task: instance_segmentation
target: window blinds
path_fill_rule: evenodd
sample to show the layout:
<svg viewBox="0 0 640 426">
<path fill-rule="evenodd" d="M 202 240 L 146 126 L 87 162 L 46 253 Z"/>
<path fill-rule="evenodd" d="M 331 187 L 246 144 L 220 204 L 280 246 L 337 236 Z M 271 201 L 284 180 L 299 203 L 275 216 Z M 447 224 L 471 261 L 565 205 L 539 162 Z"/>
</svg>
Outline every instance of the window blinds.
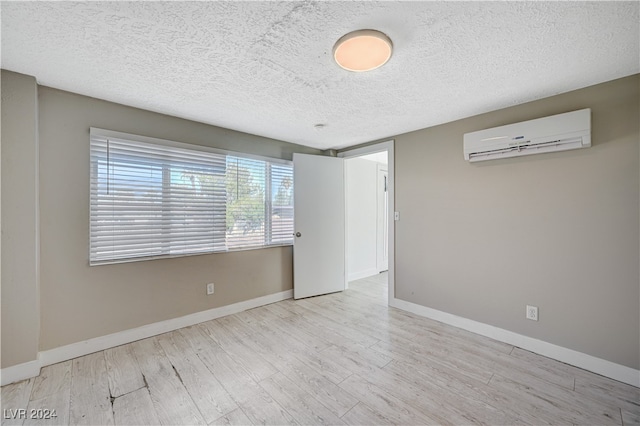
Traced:
<svg viewBox="0 0 640 426">
<path fill-rule="evenodd" d="M 217 150 L 197 149 L 192 146 L 96 129 L 91 129 L 90 146 L 90 265 L 268 246 L 292 244 L 293 224 L 293 177 L 291 164 L 282 160 L 257 159 Z"/>
</svg>

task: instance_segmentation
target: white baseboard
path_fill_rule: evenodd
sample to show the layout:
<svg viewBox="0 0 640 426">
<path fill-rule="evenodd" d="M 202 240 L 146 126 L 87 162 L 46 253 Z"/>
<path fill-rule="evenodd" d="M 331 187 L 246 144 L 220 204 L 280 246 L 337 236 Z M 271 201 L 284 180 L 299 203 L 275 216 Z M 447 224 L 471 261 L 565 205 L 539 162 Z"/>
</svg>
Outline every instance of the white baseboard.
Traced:
<svg viewBox="0 0 640 426">
<path fill-rule="evenodd" d="M 292 290 L 285 291 L 191 314 L 184 316 L 155 323 L 71 344 L 40 352 L 38 360 L 2 369 L 0 373 L 1 386 L 7 384 L 37 376 L 42 367 L 139 340 L 200 323 L 265 305 L 288 299 L 294 295 Z"/>
<path fill-rule="evenodd" d="M 364 278 L 375 275 L 377 275 L 379 272 L 377 268 L 371 268 L 366 270 L 360 271 L 354 273 L 350 273 L 348 276 L 348 281 L 352 281 Z"/>
<path fill-rule="evenodd" d="M 241 302 L 135 328 L 40 352 L 36 360 L 0 369 L 0 385 L 5 385 L 37 376 L 41 367 L 53 364 L 174 330 L 291 298 L 292 290 L 281 292 Z M 634 386 L 640 387 L 640 370 L 638 370 L 553 344 L 479 322 L 394 298 L 390 300 L 390 306 L 410 312 L 516 346 Z"/>
<path fill-rule="evenodd" d="M 635 369 L 570 349 L 493 326 L 402 300 L 394 298 L 389 301 L 390 306 L 400 309 L 450 325 L 518 347 L 613 379 L 633 386 L 640 387 L 640 370 Z"/>
<path fill-rule="evenodd" d="M 31 378 L 39 375 L 41 366 L 39 360 L 34 360 L 28 362 L 1 369 L 0 372 L 0 382 L 3 387 L 6 384 L 12 383 Z"/>
</svg>

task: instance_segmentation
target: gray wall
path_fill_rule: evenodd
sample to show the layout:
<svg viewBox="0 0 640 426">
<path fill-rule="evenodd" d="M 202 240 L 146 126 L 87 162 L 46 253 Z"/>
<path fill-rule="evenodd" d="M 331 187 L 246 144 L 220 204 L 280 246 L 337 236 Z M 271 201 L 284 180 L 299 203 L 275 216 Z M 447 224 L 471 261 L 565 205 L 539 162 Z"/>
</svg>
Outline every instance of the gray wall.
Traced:
<svg viewBox="0 0 640 426">
<path fill-rule="evenodd" d="M 396 207 L 402 218 L 396 224 L 396 298 L 411 302 L 509 330 L 634 368 L 640 368 L 639 183 L 639 157 L 640 77 L 636 75 L 584 89 L 414 132 L 395 137 Z M 462 143 L 464 133 L 588 107 L 592 109 L 592 148 L 471 164 L 463 160 Z M 539 322 L 525 320 L 525 304 L 539 306 Z"/>
<path fill-rule="evenodd" d="M 13 234 L 3 233 L 2 328 L 2 368 L 33 359 L 37 353 L 38 327 L 41 327 L 39 350 L 45 350 L 124 330 L 282 291 L 292 289 L 292 247 L 282 247 L 92 267 L 88 265 L 89 217 L 89 126 L 291 160 L 293 152 L 319 154 L 317 150 L 141 110 L 45 87 L 37 87 L 34 78 L 3 72 L 3 105 L 2 200 L 3 230 L 13 229 Z M 34 193 L 36 166 L 36 116 L 39 125 L 40 221 L 40 311 L 38 311 L 33 252 L 36 207 Z M 205 286 L 209 281 L 216 284 L 215 295 L 206 296 Z M 19 148 L 19 157 L 11 158 L 11 147 Z M 21 98 L 5 104 L 5 97 L 13 99 L 15 93 Z M 29 191 L 26 196 L 16 196 L 25 187 Z M 22 249 L 11 257 L 13 246 Z M 11 277 L 12 270 L 26 277 Z M 11 240 L 11 235 L 20 235 L 17 241 Z M 22 251 L 33 254 L 29 258 L 24 257 Z M 14 223 L 26 225 L 11 229 Z M 4 221 L 9 215 L 14 222 Z M 36 110 L 36 89 L 39 104 Z M 25 330 L 36 334 L 23 335 Z"/>
<path fill-rule="evenodd" d="M 2 368 L 36 360 L 38 351 L 40 316 L 38 301 L 38 225 L 37 218 L 38 183 L 37 90 L 36 80 L 32 77 L 9 72 L 3 70 L 1 74 L 2 93 L 1 108 L 2 138 L 1 157 L 2 186 L 1 191 L 2 216 L 1 302 Z"/>
<path fill-rule="evenodd" d="M 39 93 L 40 110 L 41 244 L 41 298 L 42 330 L 41 351 L 86 339 L 286 290 L 292 289 L 292 247 L 282 247 L 92 267 L 88 266 L 89 198 L 89 126 L 280 158 L 291 159 L 293 152 L 317 153 L 318 151 L 295 145 L 192 122 L 40 86 Z M 209 281 L 217 285 L 213 296 L 205 296 L 205 286 Z"/>
</svg>

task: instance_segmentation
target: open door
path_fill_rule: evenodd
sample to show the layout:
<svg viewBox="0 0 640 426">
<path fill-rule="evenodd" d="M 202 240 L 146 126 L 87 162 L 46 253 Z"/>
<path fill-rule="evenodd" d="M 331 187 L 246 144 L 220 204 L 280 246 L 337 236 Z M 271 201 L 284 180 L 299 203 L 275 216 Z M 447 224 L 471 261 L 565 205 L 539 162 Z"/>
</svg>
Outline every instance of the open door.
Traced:
<svg viewBox="0 0 640 426">
<path fill-rule="evenodd" d="M 298 299 L 345 290 L 345 231 L 344 164 L 342 158 L 300 154 L 293 154 L 294 168 L 294 298 Z"/>
</svg>

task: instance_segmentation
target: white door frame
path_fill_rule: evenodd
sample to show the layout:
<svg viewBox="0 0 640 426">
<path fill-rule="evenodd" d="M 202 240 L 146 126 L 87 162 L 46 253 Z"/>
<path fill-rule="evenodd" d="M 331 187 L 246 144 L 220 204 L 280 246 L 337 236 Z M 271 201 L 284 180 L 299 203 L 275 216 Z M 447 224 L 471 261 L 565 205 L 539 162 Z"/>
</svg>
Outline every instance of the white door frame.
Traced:
<svg viewBox="0 0 640 426">
<path fill-rule="evenodd" d="M 394 139 L 388 141 L 374 144 L 363 147 L 341 151 L 337 156 L 347 159 L 374 153 L 387 151 L 388 157 L 388 196 L 389 200 L 388 207 L 389 226 L 388 233 L 388 301 L 391 302 L 395 297 L 395 223 L 394 219 L 395 215 L 395 181 L 394 158 Z M 348 265 L 347 261 L 346 238 L 347 232 L 345 232 L 345 265 Z M 345 193 L 345 218 L 347 213 L 346 206 L 346 190 Z M 346 219 L 345 220 L 345 226 L 348 226 Z"/>
<path fill-rule="evenodd" d="M 376 170 L 376 268 L 379 272 L 388 271 L 388 242 L 389 214 L 388 209 L 389 197 L 388 188 L 389 184 L 388 171 L 388 165 L 379 163 L 378 162 Z M 386 213 L 386 224 L 384 221 Z M 384 177 L 383 181 L 380 177 Z"/>
</svg>

